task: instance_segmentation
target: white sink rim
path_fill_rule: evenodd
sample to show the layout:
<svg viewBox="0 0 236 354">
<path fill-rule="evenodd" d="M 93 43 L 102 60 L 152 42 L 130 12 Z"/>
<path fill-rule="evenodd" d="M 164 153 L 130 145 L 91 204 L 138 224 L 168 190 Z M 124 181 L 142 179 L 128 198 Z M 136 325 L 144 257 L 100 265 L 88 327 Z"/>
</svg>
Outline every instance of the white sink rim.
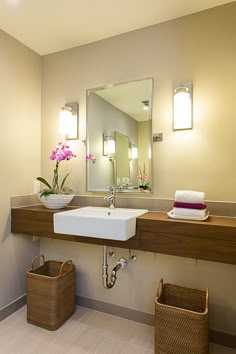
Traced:
<svg viewBox="0 0 236 354">
<path fill-rule="evenodd" d="M 148 212 L 146 209 L 138 209 L 118 208 L 112 209 L 105 207 L 81 207 L 83 208 L 74 209 L 67 211 L 59 212 L 54 214 L 54 233 L 67 234 L 77 236 L 81 236 L 106 239 L 125 241 L 135 235 L 136 231 L 136 218 Z"/>
</svg>

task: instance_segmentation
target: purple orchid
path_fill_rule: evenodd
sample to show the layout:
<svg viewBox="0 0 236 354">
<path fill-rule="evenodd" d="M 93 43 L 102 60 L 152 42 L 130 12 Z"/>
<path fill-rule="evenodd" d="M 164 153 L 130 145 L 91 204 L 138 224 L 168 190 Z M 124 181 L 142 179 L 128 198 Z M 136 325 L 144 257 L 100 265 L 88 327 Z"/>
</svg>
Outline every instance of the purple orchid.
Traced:
<svg viewBox="0 0 236 354">
<path fill-rule="evenodd" d="M 41 177 L 38 177 L 37 180 L 44 184 L 49 188 L 42 191 L 41 196 L 46 195 L 44 196 L 51 194 L 69 194 L 73 193 L 73 191 L 67 187 L 64 187 L 64 184 L 69 174 L 66 175 L 62 181 L 62 182 L 59 186 L 59 177 L 58 170 L 60 162 L 65 160 L 69 160 L 74 157 L 76 157 L 76 155 L 70 150 L 69 149 L 69 145 L 65 142 L 59 142 L 54 148 L 49 156 L 50 160 L 56 160 L 56 166 L 54 170 L 54 174 L 51 186 L 46 180 Z"/>
<path fill-rule="evenodd" d="M 86 160 L 88 161 L 92 161 L 90 162 L 94 163 L 96 162 L 96 157 L 92 154 L 87 154 L 86 156 Z"/>
</svg>

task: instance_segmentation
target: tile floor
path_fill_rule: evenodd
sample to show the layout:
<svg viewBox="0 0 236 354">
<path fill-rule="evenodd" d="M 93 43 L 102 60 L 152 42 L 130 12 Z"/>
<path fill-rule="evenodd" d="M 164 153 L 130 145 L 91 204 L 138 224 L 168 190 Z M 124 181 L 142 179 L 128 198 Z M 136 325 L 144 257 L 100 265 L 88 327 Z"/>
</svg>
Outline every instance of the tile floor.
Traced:
<svg viewBox="0 0 236 354">
<path fill-rule="evenodd" d="M 78 307 L 74 315 L 60 328 L 56 331 L 49 331 L 27 323 L 26 318 L 26 305 L 19 310 L 7 318 L 0 322 L 0 354 L 85 354 L 89 353 L 104 354 L 154 354 L 153 343 L 154 329 L 153 327 L 130 321 L 88 309 L 82 307 Z M 235 354 L 236 350 L 215 345 L 211 345 L 211 354 Z"/>
</svg>

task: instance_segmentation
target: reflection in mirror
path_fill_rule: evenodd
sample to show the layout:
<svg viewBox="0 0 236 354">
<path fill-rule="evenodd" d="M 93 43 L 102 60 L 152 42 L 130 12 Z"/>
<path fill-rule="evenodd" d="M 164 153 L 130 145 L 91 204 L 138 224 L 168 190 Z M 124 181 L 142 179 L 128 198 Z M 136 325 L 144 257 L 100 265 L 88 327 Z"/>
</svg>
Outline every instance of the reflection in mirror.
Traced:
<svg viewBox="0 0 236 354">
<path fill-rule="evenodd" d="M 108 186 L 114 186 L 117 192 L 140 193 L 151 193 L 151 120 L 153 79 L 147 79 L 94 89 L 87 90 L 87 191 L 107 191 Z"/>
<path fill-rule="evenodd" d="M 116 160 L 115 159 L 116 165 L 115 163 L 116 168 L 115 172 L 116 176 L 116 182 L 117 186 L 121 186 L 124 182 L 124 184 L 128 184 L 130 181 L 130 177 L 129 156 L 129 140 L 128 136 L 125 135 L 118 132 L 115 132 L 115 136 Z"/>
</svg>

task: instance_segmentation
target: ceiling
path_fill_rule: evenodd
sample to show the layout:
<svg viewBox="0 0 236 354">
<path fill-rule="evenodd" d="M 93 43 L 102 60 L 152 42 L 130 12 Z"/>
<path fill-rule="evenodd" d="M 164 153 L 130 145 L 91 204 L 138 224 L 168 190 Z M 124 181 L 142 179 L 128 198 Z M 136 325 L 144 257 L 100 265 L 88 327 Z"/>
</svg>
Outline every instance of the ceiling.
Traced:
<svg viewBox="0 0 236 354">
<path fill-rule="evenodd" d="M 227 3 L 232 2 L 227 0 L 118 0 L 25 0 L 0 0 L 0 28 L 39 54 L 43 55 L 67 49 L 96 41 L 134 30 L 204 10 L 213 7 Z"/>
<path fill-rule="evenodd" d="M 142 121 L 146 121 L 150 119 L 150 114 L 152 103 L 152 79 L 145 79 L 143 80 L 133 81 L 125 83 L 102 88 L 98 89 L 92 90 L 106 101 L 131 117 L 140 122 Z M 149 108 L 148 110 L 144 110 L 144 100 Z"/>
</svg>

